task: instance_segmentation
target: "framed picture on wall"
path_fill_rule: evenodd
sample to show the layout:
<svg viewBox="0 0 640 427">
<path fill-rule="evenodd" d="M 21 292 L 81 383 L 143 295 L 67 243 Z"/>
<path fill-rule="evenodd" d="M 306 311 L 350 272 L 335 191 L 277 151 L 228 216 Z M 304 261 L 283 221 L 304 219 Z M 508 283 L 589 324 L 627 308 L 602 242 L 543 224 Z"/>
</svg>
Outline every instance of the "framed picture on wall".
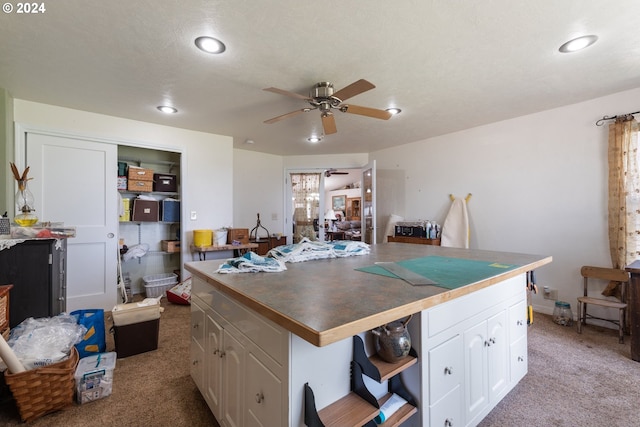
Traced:
<svg viewBox="0 0 640 427">
<path fill-rule="evenodd" d="M 346 195 L 340 195 L 338 196 L 333 196 L 332 199 L 332 209 L 335 211 L 340 211 L 344 212 L 346 207 Z"/>
</svg>

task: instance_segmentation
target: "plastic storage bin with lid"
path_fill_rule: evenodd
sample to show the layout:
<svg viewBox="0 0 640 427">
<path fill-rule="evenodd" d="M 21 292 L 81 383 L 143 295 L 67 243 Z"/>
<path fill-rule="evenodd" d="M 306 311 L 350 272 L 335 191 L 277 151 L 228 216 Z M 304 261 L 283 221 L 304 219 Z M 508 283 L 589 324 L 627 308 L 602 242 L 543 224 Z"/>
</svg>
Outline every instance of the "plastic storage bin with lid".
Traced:
<svg viewBox="0 0 640 427">
<path fill-rule="evenodd" d="M 107 352 L 89 356 L 80 359 L 74 375 L 75 379 L 77 395 L 77 402 L 82 404 L 109 396 L 112 392 L 113 380 L 113 372 L 115 368 L 117 356 L 115 352 Z"/>
</svg>

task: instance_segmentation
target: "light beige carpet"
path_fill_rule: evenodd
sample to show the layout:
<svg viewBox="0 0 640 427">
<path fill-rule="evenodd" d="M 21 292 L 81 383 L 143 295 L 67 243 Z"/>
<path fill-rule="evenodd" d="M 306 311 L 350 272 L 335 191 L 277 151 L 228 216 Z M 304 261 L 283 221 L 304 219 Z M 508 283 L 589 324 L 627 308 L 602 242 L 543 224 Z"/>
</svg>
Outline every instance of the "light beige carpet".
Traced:
<svg viewBox="0 0 640 427">
<path fill-rule="evenodd" d="M 603 427 L 621 427 L 640 426 L 640 363 L 630 360 L 629 337 L 625 337 L 625 344 L 618 344 L 616 330 L 587 326 L 582 335 L 577 335 L 575 327 L 565 327 L 554 324 L 549 316 L 536 314 L 534 325 L 529 327 L 529 373 L 481 423 L 480 427 Z M 171 426 L 218 426 L 189 375 L 189 329 L 190 307 L 174 305 L 163 301 L 165 311 L 161 316 L 159 346 L 158 350 L 118 360 L 114 376 L 113 394 L 109 397 L 83 405 L 75 404 L 65 410 L 45 416 L 28 424 L 34 427 Z M 0 406 L 0 426 L 23 425 L 13 402 L 5 400 Z M 107 350 L 114 350 L 113 337 L 108 333 Z"/>
</svg>

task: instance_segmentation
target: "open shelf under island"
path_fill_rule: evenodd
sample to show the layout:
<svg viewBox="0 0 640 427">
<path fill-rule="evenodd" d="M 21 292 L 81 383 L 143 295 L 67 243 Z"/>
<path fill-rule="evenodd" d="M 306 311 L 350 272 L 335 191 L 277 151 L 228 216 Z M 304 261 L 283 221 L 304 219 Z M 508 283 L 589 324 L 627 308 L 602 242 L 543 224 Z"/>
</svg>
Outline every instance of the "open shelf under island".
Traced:
<svg viewBox="0 0 640 427">
<path fill-rule="evenodd" d="M 192 376 L 215 416 L 244 425 L 251 419 L 257 425 L 304 426 L 305 384 L 312 388 L 318 413 L 344 398 L 352 398 L 350 378 L 354 336 L 362 337 L 368 356 L 375 353 L 371 329 L 413 314 L 409 329 L 418 361 L 398 374 L 417 403 L 417 412 L 401 425 L 408 426 L 446 425 L 447 420 L 455 420 L 456 425 L 476 425 L 527 373 L 526 308 L 526 273 L 551 262 L 551 257 L 400 243 L 372 245 L 369 255 L 287 264 L 287 270 L 279 273 L 215 274 L 220 260 L 187 263 L 185 268 L 193 274 L 192 301 Z M 402 262 L 426 258 L 453 265 L 461 283 L 450 289 L 438 286 L 413 286 L 400 279 L 368 271 L 377 262 Z M 378 399 L 388 393 L 388 381 L 366 385 L 370 392 Z M 495 271 L 479 279 L 471 274 L 473 265 L 490 265 Z M 468 271 L 459 268 L 466 263 Z"/>
</svg>

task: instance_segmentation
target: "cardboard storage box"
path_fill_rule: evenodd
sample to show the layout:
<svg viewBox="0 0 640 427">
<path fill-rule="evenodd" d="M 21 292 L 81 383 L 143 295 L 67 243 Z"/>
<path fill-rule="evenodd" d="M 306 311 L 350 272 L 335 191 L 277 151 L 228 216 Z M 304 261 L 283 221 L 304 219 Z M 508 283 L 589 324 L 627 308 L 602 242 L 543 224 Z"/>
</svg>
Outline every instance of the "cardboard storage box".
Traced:
<svg viewBox="0 0 640 427">
<path fill-rule="evenodd" d="M 128 179 L 127 190 L 133 192 L 149 192 L 153 191 L 153 182 L 151 181 L 136 180 Z"/>
<path fill-rule="evenodd" d="M 176 175 L 166 174 L 161 174 L 157 173 L 153 175 L 153 190 L 157 192 L 177 192 L 177 184 Z"/>
<path fill-rule="evenodd" d="M 112 392 L 113 378 L 113 372 L 115 368 L 117 355 L 114 351 L 106 353 L 101 353 L 84 357 L 79 362 L 74 375 L 76 387 L 76 392 L 77 402 L 82 404 L 109 396 Z"/>
<path fill-rule="evenodd" d="M 175 253 L 180 252 L 180 241 L 176 240 L 162 240 L 161 242 L 162 246 L 162 250 L 169 253 Z"/>
<path fill-rule="evenodd" d="M 127 176 L 130 181 L 153 181 L 154 170 L 148 169 L 135 166 L 128 166 L 128 172 Z"/>
<path fill-rule="evenodd" d="M 249 244 L 249 230 L 246 228 L 232 228 L 228 229 L 227 238 L 227 243 L 231 244 L 234 241 L 238 241 L 242 244 Z"/>
<path fill-rule="evenodd" d="M 158 349 L 159 328 L 160 318 L 121 326 L 113 325 L 114 333 L 115 349 L 117 354 L 117 358 L 123 358 L 142 353 Z"/>
<path fill-rule="evenodd" d="M 159 205 L 158 201 L 147 200 L 137 199 L 133 199 L 132 217 L 132 221 L 144 221 L 159 222 Z"/>
<path fill-rule="evenodd" d="M 166 222 L 180 222 L 180 201 L 171 199 L 166 199 L 161 201 L 161 221 Z"/>
</svg>

